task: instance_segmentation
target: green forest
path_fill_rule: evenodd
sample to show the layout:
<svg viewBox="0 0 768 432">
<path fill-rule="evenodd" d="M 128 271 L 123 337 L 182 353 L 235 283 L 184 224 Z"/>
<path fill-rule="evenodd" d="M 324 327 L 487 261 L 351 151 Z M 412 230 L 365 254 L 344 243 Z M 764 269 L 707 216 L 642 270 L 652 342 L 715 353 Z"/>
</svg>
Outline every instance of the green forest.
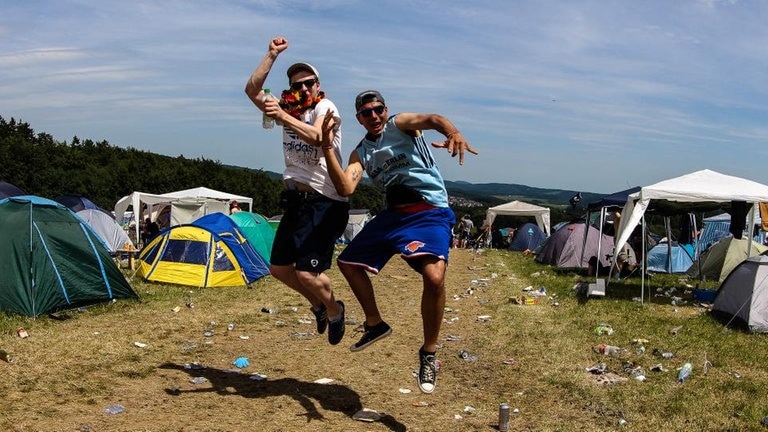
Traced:
<svg viewBox="0 0 768 432">
<path fill-rule="evenodd" d="M 278 175 L 260 170 L 227 166 L 219 162 L 202 158 L 169 157 L 131 148 L 120 148 L 107 142 L 73 137 L 70 142 L 55 140 L 50 134 L 34 131 L 29 124 L 12 118 L 8 121 L 0 115 L 0 179 L 13 184 L 29 194 L 49 198 L 67 194 L 84 196 L 103 208 L 111 210 L 119 199 L 136 191 L 160 194 L 200 186 L 253 198 L 253 211 L 268 217 L 282 213 L 278 203 L 283 184 Z M 351 208 L 368 208 L 373 213 L 379 212 L 383 204 L 382 194 L 370 185 L 362 184 L 351 198 Z"/>
</svg>

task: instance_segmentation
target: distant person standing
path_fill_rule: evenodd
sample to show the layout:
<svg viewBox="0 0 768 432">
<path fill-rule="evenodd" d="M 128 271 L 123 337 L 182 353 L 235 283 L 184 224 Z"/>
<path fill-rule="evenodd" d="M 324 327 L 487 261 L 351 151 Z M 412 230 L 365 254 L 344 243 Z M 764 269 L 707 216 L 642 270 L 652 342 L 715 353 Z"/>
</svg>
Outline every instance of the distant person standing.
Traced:
<svg viewBox="0 0 768 432">
<path fill-rule="evenodd" d="M 340 237 L 347 225 L 349 208 L 348 199 L 338 194 L 327 172 L 325 155 L 319 147 L 322 132 L 321 125 L 326 114 L 337 119 L 337 126 L 341 121 L 336 107 L 320 90 L 320 80 L 318 70 L 308 63 L 295 63 L 286 70 L 290 89 L 285 91 L 279 101 L 273 97 L 265 98 L 264 83 L 278 55 L 289 47 L 288 39 L 277 37 L 271 40 L 266 55 L 248 79 L 245 89 L 246 94 L 259 109 L 283 126 L 282 145 L 285 163 L 283 178 L 286 189 L 280 197 L 284 213 L 276 232 L 270 262 L 270 271 L 273 276 L 306 298 L 317 321 L 317 332 L 323 334 L 327 327 L 329 344 L 337 345 L 345 333 L 344 303 L 335 299 L 330 279 L 324 272 L 331 266 L 336 238 Z M 341 154 L 341 134 L 338 127 L 330 132 L 331 154 Z"/>
<path fill-rule="evenodd" d="M 239 208 L 239 204 L 236 200 L 232 200 L 230 204 L 230 214 L 234 214 L 238 212 L 242 211 L 240 207 Z"/>
<path fill-rule="evenodd" d="M 455 216 L 448 204 L 448 197 L 443 180 L 431 151 L 422 134 L 422 129 L 438 130 L 447 140 L 432 145 L 438 148 L 445 148 L 463 164 L 465 151 L 477 154 L 454 125 L 445 117 L 435 114 L 400 113 L 390 117 L 383 97 L 378 91 L 370 90 L 358 94 L 355 101 L 356 117 L 367 133 L 350 155 L 347 168 L 343 170 L 340 160 L 332 151 L 331 140 L 336 120 L 326 115 L 323 125 L 324 137 L 322 146 L 327 158 L 329 172 L 340 194 L 348 196 L 353 193 L 365 171 L 375 186 L 385 189 L 387 206 L 366 224 L 339 256 L 337 260 L 339 267 L 365 312 L 364 335 L 349 349 L 358 352 L 392 333 L 392 329 L 382 318 L 377 305 L 371 280 L 366 272 L 378 274 L 393 255 L 398 253 L 423 279 L 421 306 L 423 329 L 423 343 L 418 352 L 419 363 L 418 384 L 421 392 L 430 393 L 435 389 L 437 369 L 435 364 L 437 345 L 445 304 L 445 276 L 451 238 L 451 230 L 455 223 Z"/>
<path fill-rule="evenodd" d="M 471 237 L 471 233 L 474 228 L 474 224 L 469 215 L 470 214 L 465 214 L 459 223 L 459 248 L 466 248 L 468 245 Z"/>
</svg>

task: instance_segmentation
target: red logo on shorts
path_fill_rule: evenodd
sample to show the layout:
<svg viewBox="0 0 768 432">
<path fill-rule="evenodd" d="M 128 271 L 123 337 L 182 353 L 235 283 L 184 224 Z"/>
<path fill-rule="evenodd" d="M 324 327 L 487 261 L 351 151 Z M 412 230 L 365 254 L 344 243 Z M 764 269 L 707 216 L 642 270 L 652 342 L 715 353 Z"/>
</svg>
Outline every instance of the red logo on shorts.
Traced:
<svg viewBox="0 0 768 432">
<path fill-rule="evenodd" d="M 405 250 L 406 250 L 411 253 L 415 252 L 422 247 L 425 246 L 425 243 L 418 241 L 413 241 L 411 242 L 405 246 Z"/>
</svg>

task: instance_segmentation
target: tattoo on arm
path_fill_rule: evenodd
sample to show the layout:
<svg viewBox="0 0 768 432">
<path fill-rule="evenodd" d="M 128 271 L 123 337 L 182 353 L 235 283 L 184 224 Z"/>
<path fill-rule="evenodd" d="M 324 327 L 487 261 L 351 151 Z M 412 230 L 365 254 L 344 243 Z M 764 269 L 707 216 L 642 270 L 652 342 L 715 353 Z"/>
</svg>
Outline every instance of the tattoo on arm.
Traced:
<svg viewBox="0 0 768 432">
<path fill-rule="evenodd" d="M 353 168 L 352 174 L 352 178 L 355 182 L 356 181 L 359 179 L 360 175 L 361 174 L 359 169 L 355 168 Z"/>
</svg>

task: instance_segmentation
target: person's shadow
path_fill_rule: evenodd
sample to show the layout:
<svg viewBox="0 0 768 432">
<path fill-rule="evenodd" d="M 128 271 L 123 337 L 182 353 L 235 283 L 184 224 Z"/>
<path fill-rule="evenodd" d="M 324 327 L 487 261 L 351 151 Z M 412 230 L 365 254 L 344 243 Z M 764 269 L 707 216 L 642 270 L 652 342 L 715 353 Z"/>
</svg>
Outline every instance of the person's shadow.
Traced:
<svg viewBox="0 0 768 432">
<path fill-rule="evenodd" d="M 310 382 L 305 382 L 291 378 L 283 378 L 275 380 L 266 380 L 259 382 L 250 379 L 250 375 L 236 373 L 214 368 L 204 367 L 193 369 L 175 363 L 163 363 L 158 368 L 163 369 L 179 370 L 186 373 L 192 377 L 204 377 L 211 383 L 211 387 L 183 390 L 176 388 L 166 388 L 166 393 L 176 396 L 184 393 L 215 392 L 225 395 L 237 394 L 243 397 L 262 398 L 287 395 L 297 401 L 306 410 L 307 424 L 313 420 L 323 420 L 323 416 L 318 410 L 315 401 L 325 410 L 337 411 L 345 414 L 351 419 L 354 414 L 363 408 L 359 395 L 354 391 L 343 385 L 337 384 L 322 384 Z M 407 427 L 389 415 L 382 415 L 378 422 L 383 424 L 393 431 L 405 431 Z M 235 392 L 226 391 L 227 388 L 234 388 Z"/>
</svg>

